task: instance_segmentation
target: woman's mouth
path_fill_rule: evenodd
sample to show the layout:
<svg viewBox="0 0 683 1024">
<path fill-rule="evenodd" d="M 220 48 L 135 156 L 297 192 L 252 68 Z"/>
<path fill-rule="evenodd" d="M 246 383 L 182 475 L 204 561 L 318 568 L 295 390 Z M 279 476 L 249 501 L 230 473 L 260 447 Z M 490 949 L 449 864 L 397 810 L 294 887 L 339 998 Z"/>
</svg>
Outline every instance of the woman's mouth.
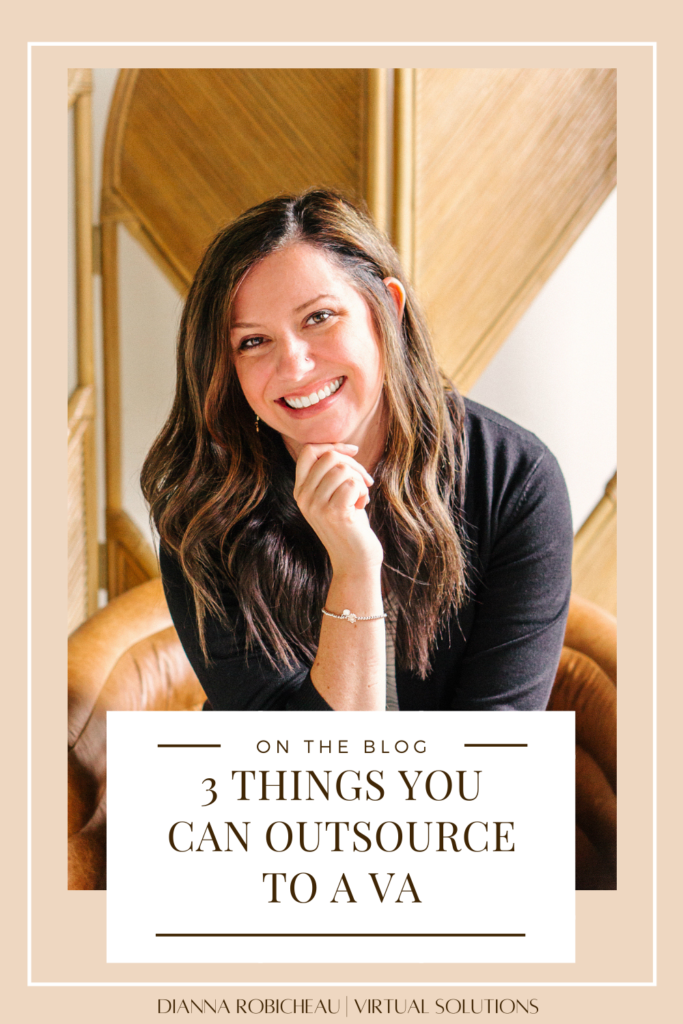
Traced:
<svg viewBox="0 0 683 1024">
<path fill-rule="evenodd" d="M 277 400 L 277 403 L 291 411 L 302 411 L 315 408 L 319 406 L 326 406 L 331 398 L 340 390 L 346 379 L 345 375 L 326 382 L 321 386 L 304 395 L 286 395 Z"/>
</svg>

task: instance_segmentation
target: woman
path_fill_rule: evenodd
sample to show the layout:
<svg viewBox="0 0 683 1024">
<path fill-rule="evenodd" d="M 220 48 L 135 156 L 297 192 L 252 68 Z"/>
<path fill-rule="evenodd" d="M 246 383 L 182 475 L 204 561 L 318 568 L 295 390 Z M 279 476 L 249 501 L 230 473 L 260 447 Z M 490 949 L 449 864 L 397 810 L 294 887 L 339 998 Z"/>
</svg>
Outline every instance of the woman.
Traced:
<svg viewBox="0 0 683 1024">
<path fill-rule="evenodd" d="M 214 710 L 542 710 L 546 706 L 560 653 L 569 599 L 572 532 L 566 488 L 554 457 L 534 436 L 487 409 L 462 399 L 439 372 L 425 323 L 391 246 L 365 215 L 337 193 L 314 189 L 302 195 L 278 197 L 249 210 L 219 234 L 209 247 L 191 287 L 181 322 L 176 396 L 170 416 L 143 467 L 142 484 L 161 543 L 160 566 L 169 608 L 184 647 Z"/>
</svg>

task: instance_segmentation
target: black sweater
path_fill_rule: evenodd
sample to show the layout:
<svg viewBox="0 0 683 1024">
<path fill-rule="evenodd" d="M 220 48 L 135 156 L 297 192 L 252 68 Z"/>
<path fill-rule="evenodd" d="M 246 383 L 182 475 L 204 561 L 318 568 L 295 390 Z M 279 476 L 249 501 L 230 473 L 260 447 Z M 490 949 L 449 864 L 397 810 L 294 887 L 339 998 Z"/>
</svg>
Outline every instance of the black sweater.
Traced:
<svg viewBox="0 0 683 1024">
<path fill-rule="evenodd" d="M 396 681 L 400 710 L 542 710 L 546 707 L 561 651 L 571 586 L 572 528 L 566 485 L 554 456 L 533 434 L 474 402 L 465 399 L 468 458 L 464 510 L 468 546 L 470 598 L 439 637 L 430 672 L 425 680 L 397 666 Z M 239 632 L 227 630 L 209 616 L 204 624 L 210 661 L 207 667 L 200 649 L 191 590 L 176 559 L 162 549 L 160 555 L 161 572 L 169 608 L 181 642 L 214 710 L 332 710 L 311 682 L 309 663 L 292 670 L 275 670 L 262 653 L 252 650 L 247 658 Z M 230 620 L 237 620 L 238 602 L 233 592 L 225 587 L 220 593 Z"/>
</svg>

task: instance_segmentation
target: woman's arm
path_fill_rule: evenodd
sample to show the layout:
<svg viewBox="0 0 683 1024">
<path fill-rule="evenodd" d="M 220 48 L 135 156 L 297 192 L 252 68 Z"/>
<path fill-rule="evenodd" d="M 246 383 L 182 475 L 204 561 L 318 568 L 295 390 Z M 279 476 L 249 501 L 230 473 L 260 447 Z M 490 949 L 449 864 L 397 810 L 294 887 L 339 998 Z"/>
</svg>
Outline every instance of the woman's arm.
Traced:
<svg viewBox="0 0 683 1024">
<path fill-rule="evenodd" d="M 187 656 L 203 688 L 212 709 L 230 711 L 258 710 L 263 711 L 278 711 L 291 710 L 304 711 L 333 710 L 312 683 L 309 664 L 295 664 L 288 669 L 274 665 L 257 644 L 248 651 L 245 626 L 236 595 L 225 585 L 220 588 L 220 599 L 229 625 L 209 613 L 205 619 L 205 637 L 209 660 L 205 659 L 200 644 L 192 589 L 177 559 L 162 547 L 160 551 L 160 568 L 166 598 L 177 633 Z"/>
<path fill-rule="evenodd" d="M 473 622 L 459 670 L 451 707 L 461 710 L 545 710 L 553 683 L 563 642 L 571 588 L 571 566 L 573 542 L 571 515 L 565 482 L 554 456 L 545 448 L 519 483 L 504 488 L 508 495 L 496 510 L 497 526 L 476 593 Z"/>
<path fill-rule="evenodd" d="M 220 598 L 229 626 L 209 614 L 205 618 L 206 661 L 200 645 L 192 590 L 176 558 L 161 547 L 160 566 L 167 601 L 179 638 L 213 709 L 219 710 L 383 710 L 385 702 L 385 642 L 384 619 L 353 623 L 323 616 L 320 607 L 310 611 L 322 620 L 320 643 L 314 665 L 298 664 L 288 669 L 273 664 L 256 644 L 247 651 L 246 632 L 237 597 L 228 586 L 221 587 Z M 326 601 L 327 610 L 339 614 L 346 608 L 358 615 L 375 615 L 382 612 L 381 579 L 382 550 L 364 511 L 372 478 L 351 457 L 354 446 L 306 446 L 298 457 L 295 496 L 330 554 L 334 574 Z"/>
<path fill-rule="evenodd" d="M 369 499 L 368 487 L 374 482 L 361 465 L 351 457 L 358 451 L 354 445 L 307 445 L 301 450 L 297 462 L 294 496 L 301 511 L 327 550 L 332 568 L 332 578 L 325 609 L 339 616 L 347 609 L 358 617 L 382 615 L 381 573 L 383 553 L 379 540 L 371 529 L 365 509 Z M 383 710 L 385 706 L 386 659 L 384 618 L 352 622 L 322 615 L 320 641 L 311 673 L 312 682 L 325 701 L 335 710 Z"/>
</svg>

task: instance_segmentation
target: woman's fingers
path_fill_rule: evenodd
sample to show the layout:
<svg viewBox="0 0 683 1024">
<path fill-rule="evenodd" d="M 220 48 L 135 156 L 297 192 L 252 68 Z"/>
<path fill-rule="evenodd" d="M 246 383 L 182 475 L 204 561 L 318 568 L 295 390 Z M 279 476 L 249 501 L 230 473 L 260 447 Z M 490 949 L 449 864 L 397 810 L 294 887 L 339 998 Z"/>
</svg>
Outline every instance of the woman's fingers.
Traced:
<svg viewBox="0 0 683 1024">
<path fill-rule="evenodd" d="M 371 476 L 364 467 L 353 458 L 358 452 L 358 446 L 342 443 L 330 444 L 310 444 L 303 447 L 298 458 L 296 468 L 297 480 L 303 480 L 319 460 L 328 453 L 337 453 L 354 465 L 359 470 L 369 487 L 374 482 Z"/>
<path fill-rule="evenodd" d="M 337 462 L 322 476 L 314 487 L 310 481 L 310 477 L 300 496 L 308 508 L 313 511 L 323 511 L 327 505 L 335 509 L 347 509 L 356 506 L 363 509 L 369 498 L 368 488 L 363 478 L 356 472 L 354 468 L 343 462 Z M 357 503 L 363 498 L 362 504 Z"/>
<path fill-rule="evenodd" d="M 356 454 L 358 450 L 357 446 L 349 445 L 341 443 L 337 445 L 329 444 L 310 444 L 304 445 L 299 454 L 296 465 L 296 486 L 300 486 L 302 482 L 306 479 L 310 471 L 322 455 L 330 451 L 338 451 L 351 457 Z"/>
<path fill-rule="evenodd" d="M 354 459 L 350 453 L 357 450 L 355 446 L 347 445 L 306 445 L 302 451 L 297 462 L 294 494 L 296 499 L 312 495 L 329 472 L 338 473 L 342 466 L 357 474 L 367 489 L 374 483 L 373 479 L 363 466 Z"/>
<path fill-rule="evenodd" d="M 358 484 L 356 480 L 348 479 L 334 491 L 329 500 L 329 504 L 331 508 L 337 508 L 341 511 L 348 510 L 351 506 L 360 511 L 364 510 L 370 500 L 369 492 L 363 483 Z"/>
<path fill-rule="evenodd" d="M 359 465 L 352 460 L 348 460 L 338 453 L 328 453 L 315 463 L 299 490 L 299 498 L 308 502 L 326 502 L 345 479 L 356 480 L 363 493 L 368 493 L 369 486 L 364 475 L 359 470 Z"/>
</svg>

